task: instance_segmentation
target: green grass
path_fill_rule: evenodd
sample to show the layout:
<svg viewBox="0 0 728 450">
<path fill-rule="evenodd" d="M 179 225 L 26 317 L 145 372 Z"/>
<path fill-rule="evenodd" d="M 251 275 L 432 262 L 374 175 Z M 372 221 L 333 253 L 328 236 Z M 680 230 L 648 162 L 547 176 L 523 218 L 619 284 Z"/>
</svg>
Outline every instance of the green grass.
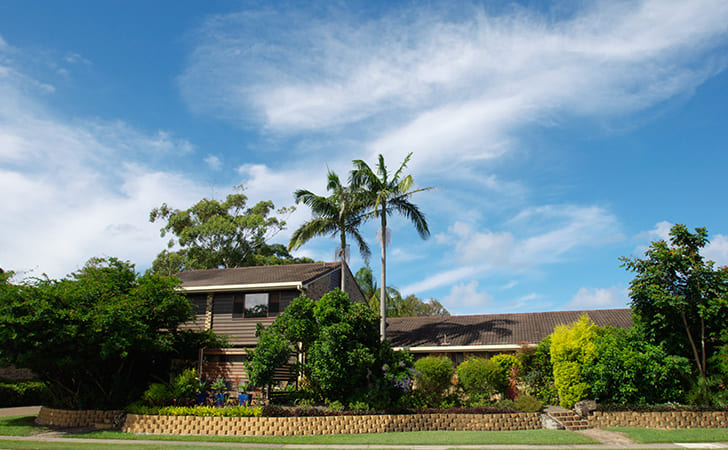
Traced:
<svg viewBox="0 0 728 450">
<path fill-rule="evenodd" d="M 629 438 L 638 443 L 642 443 L 703 442 L 728 442 L 728 429 L 707 429 L 703 428 L 670 430 L 652 429 L 625 427 L 612 427 L 607 430 L 624 433 Z"/>
<path fill-rule="evenodd" d="M 38 426 L 34 423 L 36 416 L 34 415 L 24 415 L 22 416 L 18 416 L 0 417 L 0 435 L 5 436 L 28 436 L 42 432 L 47 431 L 47 428 Z"/>
<path fill-rule="evenodd" d="M 524 430 L 521 431 L 436 431 L 333 435 L 311 436 L 218 436 L 162 435 L 140 435 L 110 431 L 91 432 L 77 435 L 73 437 L 101 439 L 158 440 L 197 441 L 242 443 L 279 444 L 332 445 L 362 444 L 375 445 L 466 445 L 489 444 L 544 445 L 593 444 L 597 442 L 585 436 L 575 433 L 551 430 Z"/>
</svg>

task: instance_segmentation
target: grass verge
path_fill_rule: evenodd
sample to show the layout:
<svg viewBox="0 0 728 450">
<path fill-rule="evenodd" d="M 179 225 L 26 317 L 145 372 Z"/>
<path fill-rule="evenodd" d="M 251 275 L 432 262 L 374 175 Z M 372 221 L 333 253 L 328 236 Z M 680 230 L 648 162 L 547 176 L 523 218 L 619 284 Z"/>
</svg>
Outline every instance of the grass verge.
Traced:
<svg viewBox="0 0 728 450">
<path fill-rule="evenodd" d="M 5 436 L 29 436 L 49 430 L 47 428 L 36 425 L 34 421 L 36 417 L 35 415 L 23 415 L 21 416 L 16 416 L 0 417 L 0 435 Z"/>
<path fill-rule="evenodd" d="M 632 440 L 639 443 L 669 443 L 678 442 L 682 443 L 697 442 L 728 442 L 728 429 L 709 429 L 703 428 L 670 430 L 624 427 L 611 427 L 606 430 L 624 433 Z"/>
<path fill-rule="evenodd" d="M 435 431 L 353 434 L 310 436 L 206 436 L 174 435 L 140 435 L 110 431 L 100 431 L 74 435 L 74 437 L 100 439 L 159 440 L 194 441 L 271 444 L 340 445 L 354 444 L 369 445 L 450 445 L 504 444 L 525 445 L 549 445 L 594 444 L 598 442 L 580 434 L 562 431 L 548 430 L 523 430 L 521 431 Z"/>
</svg>

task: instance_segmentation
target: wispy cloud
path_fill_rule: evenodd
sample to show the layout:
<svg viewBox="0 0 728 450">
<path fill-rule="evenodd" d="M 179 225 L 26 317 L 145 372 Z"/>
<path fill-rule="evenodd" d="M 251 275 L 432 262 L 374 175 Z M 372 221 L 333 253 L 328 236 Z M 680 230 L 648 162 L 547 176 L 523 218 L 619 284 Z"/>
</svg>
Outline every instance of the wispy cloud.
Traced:
<svg viewBox="0 0 728 450">
<path fill-rule="evenodd" d="M 164 157 L 184 155 L 192 151 L 193 145 L 164 131 L 149 133 L 138 130 L 121 121 L 58 118 L 50 108 L 44 106 L 44 91 L 26 87 L 42 85 L 11 65 L 0 79 L 0 143 L 0 192 L 4 193 L 0 206 L 0 264 L 3 268 L 36 275 L 46 273 L 52 277 L 61 277 L 76 269 L 89 257 L 101 255 L 116 256 L 138 262 L 150 262 L 163 245 L 158 232 L 159 225 L 148 223 L 148 211 L 164 202 L 187 204 L 200 195 L 201 189 L 187 177 L 178 173 L 156 169 L 154 162 Z"/>
<path fill-rule="evenodd" d="M 592 309 L 621 308 L 626 307 L 628 302 L 628 294 L 626 289 L 614 287 L 608 288 L 591 288 L 581 287 L 570 301 L 564 305 L 563 309 Z"/>
<path fill-rule="evenodd" d="M 551 205 L 524 210 L 509 222 L 510 228 L 518 231 L 507 231 L 495 232 L 487 230 L 479 231 L 472 224 L 456 221 L 446 233 L 437 234 L 436 240 L 439 244 L 453 247 L 451 254 L 455 255 L 451 263 L 456 266 L 403 289 L 408 292 L 418 292 L 439 287 L 476 276 L 487 274 L 519 273 L 532 268 L 560 262 L 577 250 L 603 245 L 621 238 L 618 221 L 615 216 L 603 208 L 595 207 L 581 207 L 573 205 Z"/>
<path fill-rule="evenodd" d="M 378 126 L 355 128 L 355 132 L 369 143 L 370 154 L 385 153 L 396 159 L 415 149 L 421 157 L 416 164 L 435 171 L 463 161 L 487 160 L 506 153 L 517 139 L 516 131 L 527 124 L 557 125 L 572 115 L 600 118 L 637 111 L 691 90 L 727 65 L 724 50 L 728 5 L 721 0 L 675 1 L 577 3 L 567 15 L 549 17 L 514 7 L 508 14 L 493 14 L 488 7 L 470 5 L 456 14 L 444 7 L 420 5 L 415 13 L 394 8 L 375 18 L 359 16 L 334 8 L 302 10 L 251 10 L 209 19 L 196 35 L 200 40 L 179 80 L 183 94 L 193 109 L 237 121 L 256 121 L 272 133 L 288 133 L 347 130 L 365 123 Z"/>
</svg>

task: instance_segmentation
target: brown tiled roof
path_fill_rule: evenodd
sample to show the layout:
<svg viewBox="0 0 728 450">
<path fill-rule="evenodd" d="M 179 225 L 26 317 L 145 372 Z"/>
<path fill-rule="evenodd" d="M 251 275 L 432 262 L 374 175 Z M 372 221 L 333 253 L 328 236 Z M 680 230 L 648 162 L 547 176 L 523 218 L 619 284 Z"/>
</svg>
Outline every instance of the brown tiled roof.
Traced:
<svg viewBox="0 0 728 450">
<path fill-rule="evenodd" d="M 305 283 L 336 269 L 340 268 L 340 263 L 322 263 L 296 264 L 269 266 L 261 266 L 221 269 L 197 270 L 181 272 L 176 275 L 182 282 L 181 288 L 229 285 L 240 285 L 270 283 L 300 282 Z"/>
<path fill-rule="evenodd" d="M 581 314 L 586 313 L 593 322 L 600 326 L 628 328 L 632 326 L 631 309 L 606 309 L 608 310 L 567 311 L 481 315 L 473 315 L 426 317 L 387 318 L 387 336 L 395 347 L 442 346 L 444 338 L 452 346 L 538 343 L 552 332 L 557 325 L 573 323 L 578 320 Z"/>
</svg>

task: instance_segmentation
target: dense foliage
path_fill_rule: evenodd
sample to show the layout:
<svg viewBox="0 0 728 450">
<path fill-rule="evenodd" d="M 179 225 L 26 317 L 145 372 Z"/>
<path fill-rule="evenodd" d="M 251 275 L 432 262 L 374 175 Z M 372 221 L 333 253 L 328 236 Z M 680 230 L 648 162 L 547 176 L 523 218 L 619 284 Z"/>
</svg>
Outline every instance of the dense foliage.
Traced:
<svg viewBox="0 0 728 450">
<path fill-rule="evenodd" d="M 350 302 L 347 294 L 337 289 L 314 302 L 304 296 L 294 300 L 269 328 L 259 333 L 262 339 L 252 352 L 246 367 L 255 377 L 255 384 L 270 383 L 272 371 L 296 349 L 302 355 L 298 370 L 314 397 L 322 400 L 337 401 L 343 404 L 362 401 L 374 407 L 385 407 L 398 402 L 402 395 L 411 388 L 411 357 L 407 354 L 393 352 L 387 343 L 380 341 L 377 331 L 378 316 L 364 304 Z"/>
<path fill-rule="evenodd" d="M 680 356 L 670 355 L 661 347 L 647 343 L 632 331 L 607 328 L 601 328 L 594 342 L 598 356 L 595 361 L 582 367 L 583 378 L 590 387 L 590 397 L 601 403 L 618 404 L 655 404 L 670 401 L 685 401 L 690 369 L 689 360 Z"/>
<path fill-rule="evenodd" d="M 534 348 L 525 346 L 516 354 L 523 366 L 522 379 L 526 389 L 526 394 L 531 395 L 546 404 L 558 404 L 558 394 L 555 386 L 550 353 L 551 343 L 551 339 L 548 335 Z"/>
<path fill-rule="evenodd" d="M 597 358 L 597 350 L 595 340 L 597 333 L 597 326 L 591 322 L 587 315 L 582 315 L 578 321 L 571 325 L 561 325 L 557 326 L 551 336 L 551 360 L 553 367 L 555 385 L 559 395 L 559 401 L 561 406 L 570 408 L 576 402 L 588 396 L 590 386 L 582 375 L 582 368 L 592 363 Z"/>
<path fill-rule="evenodd" d="M 204 198 L 186 210 L 173 209 L 164 204 L 150 212 L 150 222 L 162 221 L 166 223 L 161 229 L 161 236 L 169 234 L 173 236 L 168 245 L 169 249 L 161 252 L 154 261 L 152 271 L 159 274 L 172 275 L 184 270 L 222 268 L 261 265 L 281 264 L 313 261 L 307 258 L 293 258 L 283 245 L 268 245 L 266 241 L 285 227 L 285 222 L 273 214 L 287 214 L 290 209 L 283 208 L 276 211 L 271 201 L 261 201 L 251 207 L 248 206 L 248 198 L 241 191 L 227 196 L 223 202 Z M 179 250 L 171 250 L 178 245 Z"/>
<path fill-rule="evenodd" d="M 418 373 L 415 376 L 417 390 L 428 407 L 436 407 L 440 405 L 451 385 L 452 378 L 454 374 L 454 369 L 452 361 L 446 357 L 441 357 L 427 356 L 416 361 L 414 366 Z"/>
<path fill-rule="evenodd" d="M 48 386 L 51 396 L 42 403 L 73 409 L 121 407 L 137 398 L 152 377 L 166 377 L 171 358 L 193 357 L 200 345 L 210 344 L 211 335 L 179 330 L 178 326 L 192 317 L 188 299 L 176 289 L 178 279 L 148 274 L 139 277 L 131 263 L 112 258 L 98 259 L 91 260 L 79 271 L 62 280 L 38 279 L 16 284 L 11 283 L 5 275 L 0 280 L 0 360 L 31 370 Z"/>
<path fill-rule="evenodd" d="M 685 225 L 678 224 L 671 227 L 669 243 L 663 240 L 653 242 L 645 253 L 643 258 L 622 258 L 625 267 L 636 274 L 630 285 L 630 296 L 637 326 L 651 344 L 662 345 L 668 353 L 692 359 L 696 375 L 705 379 L 713 370 L 709 365 L 721 346 L 728 344 L 728 267 L 715 268 L 713 262 L 705 260 L 699 253 L 709 242 L 706 228 L 696 228 L 694 233 L 689 232 Z"/>
<path fill-rule="evenodd" d="M 503 394 L 508 385 L 508 379 L 506 371 L 494 361 L 480 358 L 474 358 L 463 362 L 457 367 L 456 371 L 458 382 L 463 391 L 468 397 L 471 402 L 478 402 L 489 401 L 491 397 L 497 394 Z"/>
<path fill-rule="evenodd" d="M 49 391 L 46 384 L 40 381 L 25 380 L 23 381 L 10 381 L 4 382 L 0 381 L 0 407 L 8 407 L 37 405 L 42 404 L 49 395 Z"/>
</svg>

